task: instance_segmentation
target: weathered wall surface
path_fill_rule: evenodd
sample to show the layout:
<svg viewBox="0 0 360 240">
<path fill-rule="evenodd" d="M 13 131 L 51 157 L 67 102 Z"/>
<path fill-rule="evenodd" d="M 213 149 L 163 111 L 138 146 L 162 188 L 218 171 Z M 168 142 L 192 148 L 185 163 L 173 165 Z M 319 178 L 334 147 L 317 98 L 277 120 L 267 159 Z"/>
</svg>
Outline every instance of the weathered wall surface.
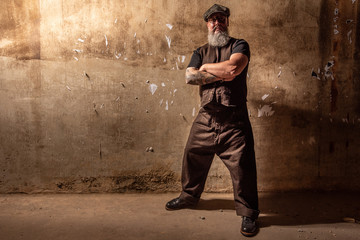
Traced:
<svg viewBox="0 0 360 240">
<path fill-rule="evenodd" d="M 44 192 L 48 191 L 71 192 L 123 192 L 128 190 L 155 191 L 179 190 L 179 180 L 183 150 L 192 121 L 199 108 L 198 87 L 185 85 L 184 72 L 194 49 L 206 42 L 206 27 L 201 15 L 214 1 L 137 1 L 83 0 L 79 1 L 61 0 L 3 0 L 0 14 L 0 192 Z M 318 0 L 258 1 L 217 1 L 231 8 L 230 31 L 232 36 L 245 39 L 250 43 L 252 54 L 248 79 L 248 105 L 255 138 L 258 169 L 259 191 L 274 191 L 314 189 L 329 190 L 360 190 L 358 178 L 360 138 L 360 90 L 359 13 L 360 3 L 356 0 Z M 226 169 L 219 159 L 215 159 L 207 183 L 207 191 L 232 191 L 231 182 Z"/>
</svg>

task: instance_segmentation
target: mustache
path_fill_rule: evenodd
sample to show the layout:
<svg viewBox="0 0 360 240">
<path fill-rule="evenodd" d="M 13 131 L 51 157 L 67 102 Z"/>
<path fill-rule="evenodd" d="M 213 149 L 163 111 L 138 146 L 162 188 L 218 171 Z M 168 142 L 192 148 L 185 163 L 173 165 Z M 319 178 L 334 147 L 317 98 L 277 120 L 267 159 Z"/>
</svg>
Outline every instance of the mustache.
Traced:
<svg viewBox="0 0 360 240">
<path fill-rule="evenodd" d="M 212 30 L 211 31 L 210 30 L 211 34 L 215 34 L 215 31 L 218 30 L 219 30 L 219 33 L 228 33 L 227 29 L 223 29 L 223 30 L 218 26 L 214 26 Z"/>
</svg>

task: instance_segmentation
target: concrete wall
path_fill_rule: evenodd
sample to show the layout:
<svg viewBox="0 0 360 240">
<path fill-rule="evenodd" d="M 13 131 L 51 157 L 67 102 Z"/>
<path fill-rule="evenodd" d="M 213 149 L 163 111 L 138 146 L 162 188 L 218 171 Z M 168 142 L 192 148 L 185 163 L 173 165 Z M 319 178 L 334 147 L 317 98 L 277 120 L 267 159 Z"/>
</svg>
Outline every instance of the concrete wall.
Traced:
<svg viewBox="0 0 360 240">
<path fill-rule="evenodd" d="M 184 83 L 184 71 L 195 48 L 206 42 L 206 27 L 201 15 L 214 1 L 194 1 L 152 0 L 147 1 L 113 0 L 2 0 L 0 17 L 0 192 L 123 192 L 128 190 L 155 191 L 177 191 L 180 187 L 179 181 L 183 149 L 195 114 L 199 109 L 198 88 Z M 232 36 L 245 39 L 250 43 L 252 54 L 248 79 L 249 96 L 248 105 L 255 138 L 260 191 L 315 190 L 360 190 L 358 178 L 360 138 L 360 89 L 359 14 L 360 4 L 358 0 L 280 0 L 244 0 L 217 1 L 231 8 L 230 31 Z M 206 191 L 232 191 L 229 173 L 219 159 L 215 159 L 207 183 Z"/>
</svg>

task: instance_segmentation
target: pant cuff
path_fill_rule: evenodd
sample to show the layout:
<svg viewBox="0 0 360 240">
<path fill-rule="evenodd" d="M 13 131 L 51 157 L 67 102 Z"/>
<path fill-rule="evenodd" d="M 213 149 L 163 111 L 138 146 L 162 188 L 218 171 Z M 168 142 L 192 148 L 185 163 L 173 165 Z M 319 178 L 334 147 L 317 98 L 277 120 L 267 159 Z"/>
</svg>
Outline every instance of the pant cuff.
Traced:
<svg viewBox="0 0 360 240">
<path fill-rule="evenodd" d="M 182 199 L 187 202 L 191 204 L 195 205 L 199 202 L 200 198 L 193 197 L 193 196 L 183 191 L 182 191 L 179 198 Z"/>
<path fill-rule="evenodd" d="M 236 208 L 236 214 L 239 216 L 250 217 L 252 219 L 257 219 L 259 215 L 260 211 L 258 210 L 251 209 L 244 206 L 245 207 L 240 207 Z"/>
</svg>

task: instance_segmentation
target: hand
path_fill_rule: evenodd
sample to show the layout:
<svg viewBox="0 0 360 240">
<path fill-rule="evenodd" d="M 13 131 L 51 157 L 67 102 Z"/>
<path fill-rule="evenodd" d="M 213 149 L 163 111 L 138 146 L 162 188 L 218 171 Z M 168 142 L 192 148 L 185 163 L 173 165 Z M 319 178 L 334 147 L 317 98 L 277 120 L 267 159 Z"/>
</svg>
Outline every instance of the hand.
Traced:
<svg viewBox="0 0 360 240">
<path fill-rule="evenodd" d="M 203 71 L 206 72 L 206 64 L 205 64 L 201 66 L 199 70 L 199 71 Z"/>
</svg>

